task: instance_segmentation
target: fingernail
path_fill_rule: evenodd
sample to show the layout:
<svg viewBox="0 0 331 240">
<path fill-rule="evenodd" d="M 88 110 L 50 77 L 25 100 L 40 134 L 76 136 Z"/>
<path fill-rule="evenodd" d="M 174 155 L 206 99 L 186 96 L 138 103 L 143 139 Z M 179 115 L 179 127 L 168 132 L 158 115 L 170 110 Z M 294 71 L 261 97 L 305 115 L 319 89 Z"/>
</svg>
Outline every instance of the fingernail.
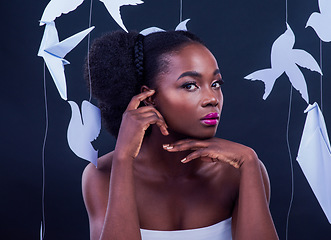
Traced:
<svg viewBox="0 0 331 240">
<path fill-rule="evenodd" d="M 186 163 L 184 162 L 188 159 L 185 158 L 181 160 L 182 163 Z"/>
<path fill-rule="evenodd" d="M 163 148 L 169 150 L 167 149 L 172 149 L 173 147 L 169 145 L 171 144 L 163 144 Z"/>
</svg>

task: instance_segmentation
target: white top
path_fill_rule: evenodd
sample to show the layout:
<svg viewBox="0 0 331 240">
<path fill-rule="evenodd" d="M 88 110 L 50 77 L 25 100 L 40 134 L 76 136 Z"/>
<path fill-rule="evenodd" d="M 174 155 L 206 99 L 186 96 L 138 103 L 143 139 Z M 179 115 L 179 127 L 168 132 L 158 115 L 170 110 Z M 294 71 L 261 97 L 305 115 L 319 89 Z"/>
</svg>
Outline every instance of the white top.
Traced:
<svg viewBox="0 0 331 240">
<path fill-rule="evenodd" d="M 140 229 L 142 238 L 142 240 L 181 240 L 185 239 L 190 240 L 232 240 L 231 227 L 231 218 L 227 219 L 210 226 L 194 229 L 182 230 L 168 231 L 152 230 Z"/>
</svg>

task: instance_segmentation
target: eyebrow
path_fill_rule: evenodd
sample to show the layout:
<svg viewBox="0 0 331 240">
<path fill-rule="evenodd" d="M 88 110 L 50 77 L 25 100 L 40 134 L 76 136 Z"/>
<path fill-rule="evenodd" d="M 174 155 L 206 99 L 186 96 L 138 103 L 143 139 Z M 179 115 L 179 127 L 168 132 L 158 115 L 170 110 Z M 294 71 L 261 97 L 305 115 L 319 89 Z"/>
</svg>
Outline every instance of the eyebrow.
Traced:
<svg viewBox="0 0 331 240">
<path fill-rule="evenodd" d="M 188 76 L 192 77 L 196 77 L 201 78 L 202 76 L 201 74 L 195 71 L 188 71 L 183 73 L 178 77 L 177 81 L 178 80 L 181 78 Z M 216 69 L 213 74 L 214 76 L 218 74 L 220 74 L 220 70 L 218 69 Z"/>
</svg>

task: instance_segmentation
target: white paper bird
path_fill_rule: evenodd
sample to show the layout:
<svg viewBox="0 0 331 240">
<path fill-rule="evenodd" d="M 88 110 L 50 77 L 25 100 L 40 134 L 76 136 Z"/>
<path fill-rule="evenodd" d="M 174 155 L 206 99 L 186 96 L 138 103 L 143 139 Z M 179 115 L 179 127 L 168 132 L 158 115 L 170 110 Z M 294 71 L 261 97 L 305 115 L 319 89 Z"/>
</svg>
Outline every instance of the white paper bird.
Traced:
<svg viewBox="0 0 331 240">
<path fill-rule="evenodd" d="M 40 26 L 45 25 L 43 24 L 48 23 L 54 21 L 55 19 L 63 14 L 66 14 L 74 10 L 80 5 L 82 4 L 84 0 L 51 0 L 46 7 L 41 18 L 40 22 Z"/>
<path fill-rule="evenodd" d="M 147 28 L 141 31 L 140 34 L 144 35 L 145 36 L 146 36 L 152 33 L 166 31 L 162 29 L 157 27 L 150 27 L 148 28 Z M 187 19 L 179 23 L 175 29 L 175 31 L 187 31 L 187 22 L 191 19 Z"/>
<path fill-rule="evenodd" d="M 308 113 L 305 124 L 298 152 L 297 160 L 315 195 L 324 212 L 328 219 L 329 223 L 331 223 L 331 148 L 326 126 L 323 115 L 316 102 L 312 105 L 309 105 L 305 112 Z"/>
<path fill-rule="evenodd" d="M 113 18 L 121 28 L 127 32 L 129 32 L 128 31 L 124 25 L 124 24 L 121 17 L 120 11 L 120 7 L 126 5 L 136 5 L 141 4 L 144 2 L 140 0 L 101 0 L 99 1 L 103 2 L 108 11 Z"/>
<path fill-rule="evenodd" d="M 295 36 L 289 25 L 287 23 L 287 30 L 281 36 L 276 39 L 272 46 L 271 53 L 271 68 L 267 69 L 259 70 L 248 75 L 244 79 L 255 80 L 260 80 L 264 82 L 265 86 L 265 92 L 262 99 L 266 99 L 270 93 L 277 78 L 281 76 L 285 72 L 294 88 L 300 92 L 304 100 L 309 104 L 309 100 L 306 82 L 304 76 L 301 71 L 297 65 L 322 74 L 322 72 L 319 66 L 315 60 L 310 54 L 303 50 L 297 49 L 293 49 L 295 41 Z"/>
<path fill-rule="evenodd" d="M 315 12 L 311 14 L 307 22 L 306 27 L 310 27 L 309 26 L 313 28 L 320 39 L 325 42 L 330 42 L 331 40 L 331 1 L 329 0 L 320 0 L 318 1 L 319 5 L 320 13 Z"/>
<path fill-rule="evenodd" d="M 83 101 L 81 106 L 82 110 L 82 115 L 80 112 L 78 105 L 72 101 L 67 101 L 71 105 L 72 115 L 71 119 L 69 123 L 67 134 L 67 138 L 69 146 L 74 153 L 79 157 L 92 162 L 96 167 L 97 165 L 98 151 L 94 149 L 91 143 L 93 141 L 97 138 L 100 132 L 101 126 L 101 121 L 100 110 L 94 105 L 87 101 Z"/>
<path fill-rule="evenodd" d="M 64 71 L 64 65 L 70 63 L 64 59 L 65 55 L 78 45 L 89 32 L 95 28 L 93 27 L 89 28 L 70 37 L 60 42 L 54 21 L 46 24 L 45 30 L 38 54 L 38 56 L 43 57 L 46 64 L 60 94 L 63 99 L 67 101 L 67 92 L 66 81 Z"/>
</svg>

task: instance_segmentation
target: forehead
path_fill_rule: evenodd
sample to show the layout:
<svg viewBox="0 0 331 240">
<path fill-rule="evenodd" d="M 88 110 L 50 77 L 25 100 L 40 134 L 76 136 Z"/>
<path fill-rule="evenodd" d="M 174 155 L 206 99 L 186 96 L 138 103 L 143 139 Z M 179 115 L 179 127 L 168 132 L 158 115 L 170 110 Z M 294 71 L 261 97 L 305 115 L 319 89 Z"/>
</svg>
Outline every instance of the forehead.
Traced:
<svg viewBox="0 0 331 240">
<path fill-rule="evenodd" d="M 219 68 L 216 60 L 212 53 L 204 46 L 198 43 L 193 43 L 183 47 L 176 51 L 166 55 L 165 57 L 169 65 L 168 72 L 173 73 L 177 73 L 181 74 L 182 72 L 189 71 L 194 71 L 198 72 L 202 74 L 214 73 L 215 70 Z"/>
</svg>

